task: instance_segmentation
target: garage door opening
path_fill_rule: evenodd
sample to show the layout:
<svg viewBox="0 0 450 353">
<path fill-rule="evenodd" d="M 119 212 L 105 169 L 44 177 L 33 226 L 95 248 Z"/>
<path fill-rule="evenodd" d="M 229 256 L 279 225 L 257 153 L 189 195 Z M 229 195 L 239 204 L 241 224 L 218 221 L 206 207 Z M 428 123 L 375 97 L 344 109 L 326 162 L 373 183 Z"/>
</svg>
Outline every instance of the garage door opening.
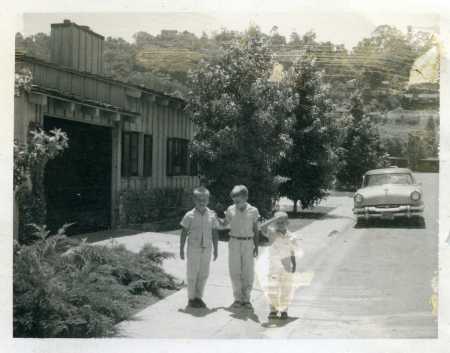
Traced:
<svg viewBox="0 0 450 353">
<path fill-rule="evenodd" d="M 69 148 L 60 156 L 47 163 L 44 182 L 47 204 L 47 225 L 50 230 L 55 231 L 65 223 L 76 223 L 68 229 L 68 234 L 77 234 L 96 231 L 110 228 L 111 222 L 111 170 L 112 148 L 111 144 L 112 134 L 110 128 L 49 117 L 44 117 L 44 127 L 46 131 L 57 128 L 67 133 L 69 140 Z"/>
</svg>

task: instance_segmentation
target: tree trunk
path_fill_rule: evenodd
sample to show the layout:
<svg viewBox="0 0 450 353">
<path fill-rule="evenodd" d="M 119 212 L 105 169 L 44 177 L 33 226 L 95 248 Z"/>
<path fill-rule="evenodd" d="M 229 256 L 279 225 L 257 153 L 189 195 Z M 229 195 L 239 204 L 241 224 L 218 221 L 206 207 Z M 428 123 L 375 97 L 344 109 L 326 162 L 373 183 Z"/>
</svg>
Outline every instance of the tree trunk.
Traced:
<svg viewBox="0 0 450 353">
<path fill-rule="evenodd" d="M 294 200 L 293 213 L 296 214 L 298 213 L 298 209 L 297 204 L 298 204 L 298 200 Z"/>
</svg>

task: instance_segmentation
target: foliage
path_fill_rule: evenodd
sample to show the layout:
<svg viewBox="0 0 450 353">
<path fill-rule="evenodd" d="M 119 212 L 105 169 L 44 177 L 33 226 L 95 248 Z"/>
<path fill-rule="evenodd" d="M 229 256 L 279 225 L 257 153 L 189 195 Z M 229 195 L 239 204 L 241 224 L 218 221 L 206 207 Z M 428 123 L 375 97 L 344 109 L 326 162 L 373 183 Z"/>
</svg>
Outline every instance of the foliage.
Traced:
<svg viewBox="0 0 450 353">
<path fill-rule="evenodd" d="M 277 26 L 273 26 L 268 34 L 260 33 L 259 36 L 266 41 L 267 45 L 276 55 L 276 60 L 280 62 L 288 69 L 300 55 L 314 55 L 317 59 L 317 67 L 324 72 L 324 81 L 331 84 L 334 88 L 328 93 L 334 102 L 338 104 L 348 101 L 350 91 L 345 86 L 346 82 L 356 79 L 363 83 L 363 97 L 366 103 L 375 98 L 382 105 L 387 104 L 391 109 L 396 108 L 395 93 L 408 79 L 409 71 L 414 60 L 424 53 L 432 46 L 432 34 L 421 31 L 415 31 L 406 35 L 393 26 L 378 26 L 369 37 L 361 39 L 352 50 L 345 48 L 343 44 L 318 41 L 315 32 L 311 31 L 301 34 L 294 32 L 287 38 L 280 34 Z M 248 34 L 223 28 L 209 36 L 203 33 L 200 37 L 187 31 L 172 31 L 162 30 L 157 36 L 141 31 L 134 34 L 132 43 L 119 38 L 108 37 L 105 41 L 105 72 L 114 78 L 143 85 L 185 98 L 188 91 L 188 71 L 196 68 L 199 58 L 211 59 L 221 55 L 223 47 L 229 46 L 234 41 L 243 39 Z M 49 51 L 49 36 L 43 33 L 25 37 L 17 32 L 16 37 L 16 48 L 24 50 L 28 54 L 47 60 Z"/>
<path fill-rule="evenodd" d="M 330 186 L 334 176 L 335 156 L 333 150 L 336 140 L 334 122 L 327 113 L 331 111 L 332 107 L 320 73 L 316 65 L 316 60 L 311 56 L 301 58 L 291 69 L 290 79 L 294 92 L 298 94 L 299 100 L 295 108 L 295 122 L 290 134 L 293 141 L 293 146 L 279 164 L 279 173 L 289 178 L 287 182 L 281 185 L 280 192 L 294 201 L 294 212 L 297 212 L 297 201 L 301 201 L 302 208 L 310 207 L 327 195 L 327 190 Z"/>
<path fill-rule="evenodd" d="M 15 46 L 17 50 L 24 51 L 28 55 L 33 56 L 42 60 L 49 61 L 50 59 L 50 39 L 49 35 L 45 33 L 39 32 L 39 33 L 25 37 L 20 33 L 16 33 L 15 40 Z"/>
<path fill-rule="evenodd" d="M 15 74 L 15 97 L 19 96 L 24 92 L 28 93 L 31 89 L 32 79 L 32 74 L 30 70 L 26 68 L 22 68 L 22 69 L 17 71 Z"/>
<path fill-rule="evenodd" d="M 386 166 L 388 156 L 383 147 L 377 128 L 370 119 L 364 113 L 362 100 L 357 91 L 352 98 L 351 116 L 343 131 L 342 145 L 337 150 L 338 159 L 337 178 L 338 187 L 345 189 L 353 190 L 360 185 L 362 175 L 368 170 Z"/>
<path fill-rule="evenodd" d="M 292 143 L 288 133 L 293 121 L 292 114 L 297 98 L 285 82 L 274 82 L 270 81 L 273 66 L 272 53 L 258 28 L 250 28 L 245 37 L 222 46 L 222 53 L 215 58 L 205 61 L 191 73 L 191 90 L 187 99 L 187 110 L 198 129 L 190 149 L 198 160 L 207 185 L 220 204 L 224 205 L 229 203 L 229 192 L 234 184 L 246 184 L 250 191 L 250 200 L 264 213 L 270 212 L 271 198 L 274 194 L 274 166 L 285 154 Z"/>
<path fill-rule="evenodd" d="M 365 38 L 359 42 L 352 52 L 352 61 L 357 64 L 358 78 L 365 83 L 365 89 L 362 96 L 372 97 L 376 90 L 382 88 L 385 82 L 389 82 L 389 87 L 397 89 L 403 87 L 408 80 L 410 71 L 415 59 L 425 52 L 431 43 L 432 37 L 422 32 L 406 35 L 393 26 L 383 25 L 377 27 L 369 38 Z M 389 95 L 385 87 L 383 94 Z"/>
<path fill-rule="evenodd" d="M 67 225 L 54 235 L 50 235 L 45 227 L 35 226 L 35 236 L 38 240 L 30 245 L 15 244 L 14 253 L 14 337 L 95 337 L 108 336 L 114 333 L 114 325 L 119 321 L 129 318 L 142 296 L 149 294 L 161 296 L 161 289 L 174 289 L 178 286 L 173 277 L 165 273 L 161 267 L 162 261 L 172 255 L 160 251 L 147 244 L 137 255 L 118 245 L 108 246 L 96 246 L 73 240 L 64 236 Z"/>
<path fill-rule="evenodd" d="M 426 157 L 426 145 L 424 141 L 424 136 L 421 134 L 412 132 L 408 135 L 407 148 L 407 155 L 409 167 L 413 170 L 417 170 L 419 162 L 419 160 Z"/>
<path fill-rule="evenodd" d="M 181 188 L 156 188 L 144 191 L 126 191 L 122 193 L 122 204 L 123 208 L 124 224 L 139 224 L 163 220 L 171 217 L 179 215 L 191 205 L 186 205 L 186 192 Z"/>
<path fill-rule="evenodd" d="M 406 152 L 407 142 L 400 138 L 387 138 L 383 140 L 384 146 L 384 147 L 389 156 L 396 157 L 404 157 L 406 156 Z"/>
<path fill-rule="evenodd" d="M 425 146 L 427 156 L 430 157 L 437 157 L 438 155 L 439 143 L 437 133 L 436 125 L 434 120 L 433 117 L 430 117 L 427 122 L 425 129 L 424 144 L 425 142 L 426 148 Z"/>
<path fill-rule="evenodd" d="M 64 132 L 59 129 L 52 130 L 48 133 L 39 128 L 30 130 L 28 143 L 24 143 L 14 142 L 14 190 L 19 209 L 19 241 L 27 243 L 34 240 L 33 232 L 29 225 L 31 223 L 42 225 L 46 222 L 46 204 L 44 186 L 44 177 L 45 167 L 48 161 L 55 158 L 65 150 L 68 146 L 68 137 Z"/>
</svg>

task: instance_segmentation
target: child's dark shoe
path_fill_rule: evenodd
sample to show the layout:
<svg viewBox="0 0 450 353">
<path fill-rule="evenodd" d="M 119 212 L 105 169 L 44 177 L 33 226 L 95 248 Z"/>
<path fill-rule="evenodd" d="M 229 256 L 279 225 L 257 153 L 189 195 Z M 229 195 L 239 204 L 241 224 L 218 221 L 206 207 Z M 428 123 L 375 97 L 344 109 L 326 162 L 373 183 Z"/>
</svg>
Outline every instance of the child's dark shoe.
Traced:
<svg viewBox="0 0 450 353">
<path fill-rule="evenodd" d="M 201 308 L 205 308 L 207 307 L 203 300 L 201 298 L 198 298 L 194 299 L 196 302 L 198 306 L 197 307 Z"/>
<path fill-rule="evenodd" d="M 247 310 L 253 310 L 253 307 L 251 303 L 249 302 L 243 302 L 242 305 L 242 307 L 246 309 Z"/>
<path fill-rule="evenodd" d="M 271 311 L 268 316 L 268 317 L 269 320 L 273 320 L 278 318 L 277 314 L 279 314 L 275 311 Z"/>
<path fill-rule="evenodd" d="M 231 305 L 230 307 L 234 309 L 240 308 L 242 307 L 242 303 L 239 301 L 234 301 Z"/>
<path fill-rule="evenodd" d="M 288 314 L 285 310 L 284 312 L 281 312 L 280 319 L 285 320 L 289 319 L 288 318 Z"/>
<path fill-rule="evenodd" d="M 188 305 L 187 306 L 191 308 L 195 308 L 199 306 L 196 305 L 198 305 L 196 301 L 194 300 L 196 299 L 192 299 L 191 301 L 191 298 L 188 302 Z"/>
</svg>

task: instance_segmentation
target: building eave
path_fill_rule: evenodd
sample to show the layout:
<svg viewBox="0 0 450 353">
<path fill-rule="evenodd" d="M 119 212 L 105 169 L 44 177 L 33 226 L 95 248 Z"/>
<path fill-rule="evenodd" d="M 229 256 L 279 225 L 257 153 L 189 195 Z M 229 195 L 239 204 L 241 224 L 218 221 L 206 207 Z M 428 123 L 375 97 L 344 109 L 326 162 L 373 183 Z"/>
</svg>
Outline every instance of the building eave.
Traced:
<svg viewBox="0 0 450 353">
<path fill-rule="evenodd" d="M 51 68 L 85 77 L 90 77 L 102 81 L 106 83 L 113 84 L 127 88 L 137 89 L 148 95 L 156 96 L 158 98 L 175 102 L 179 104 L 184 107 L 186 103 L 184 99 L 163 93 L 147 87 L 130 83 L 128 82 L 118 80 L 108 76 L 79 71 L 66 67 L 53 63 L 28 55 L 16 50 L 15 57 L 15 62 L 25 62 L 34 63 Z"/>
</svg>

